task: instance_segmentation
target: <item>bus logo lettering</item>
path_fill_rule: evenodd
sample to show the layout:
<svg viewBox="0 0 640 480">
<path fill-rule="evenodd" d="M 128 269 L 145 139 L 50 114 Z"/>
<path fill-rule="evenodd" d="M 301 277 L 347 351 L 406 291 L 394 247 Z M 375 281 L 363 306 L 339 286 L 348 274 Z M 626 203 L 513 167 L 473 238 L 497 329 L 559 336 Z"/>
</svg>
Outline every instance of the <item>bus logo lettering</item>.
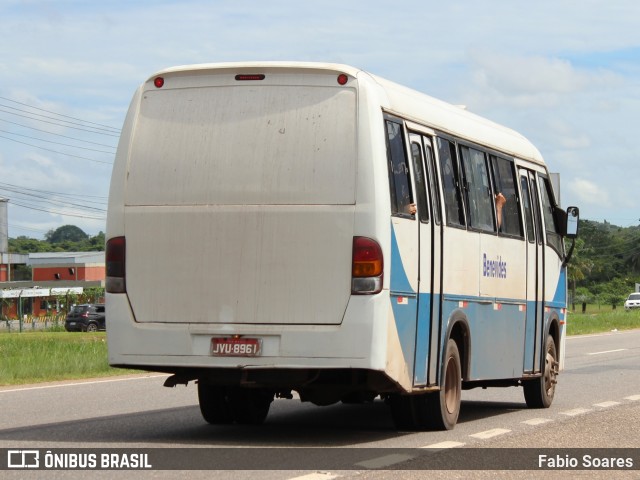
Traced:
<svg viewBox="0 0 640 480">
<path fill-rule="evenodd" d="M 491 260 L 487 258 L 486 252 L 483 256 L 483 276 L 488 278 L 492 278 L 507 279 L 507 263 L 502 260 L 501 256 L 498 256 L 496 260 Z"/>
</svg>

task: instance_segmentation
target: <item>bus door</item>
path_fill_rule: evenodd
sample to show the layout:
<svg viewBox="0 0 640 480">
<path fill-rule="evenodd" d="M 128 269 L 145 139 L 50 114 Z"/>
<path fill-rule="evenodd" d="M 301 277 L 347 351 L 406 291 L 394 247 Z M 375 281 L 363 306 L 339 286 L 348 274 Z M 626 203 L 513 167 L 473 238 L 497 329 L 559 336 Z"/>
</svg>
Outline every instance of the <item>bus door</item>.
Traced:
<svg viewBox="0 0 640 480">
<path fill-rule="evenodd" d="M 520 168 L 520 181 L 525 219 L 527 252 L 526 260 L 527 264 L 526 311 L 525 344 L 524 373 L 536 373 L 540 372 L 541 363 L 536 360 L 540 358 L 544 310 L 544 259 L 543 236 L 542 231 L 537 180 L 535 172 Z"/>
<path fill-rule="evenodd" d="M 389 283 L 391 308 L 399 343 L 406 367 L 406 383 L 411 385 L 414 369 L 419 292 L 419 262 L 420 248 L 419 239 L 420 233 L 417 207 L 416 192 L 412 176 L 411 157 L 408 150 L 403 121 L 387 115 L 385 121 L 391 206 L 391 250 Z"/>
<path fill-rule="evenodd" d="M 423 386 L 436 383 L 440 322 L 440 313 L 439 290 L 441 262 L 441 246 L 439 230 L 441 224 L 439 194 L 434 155 L 431 136 L 411 132 L 409 139 L 416 197 L 417 217 L 419 234 L 418 309 L 417 314 L 415 358 L 413 382 L 414 386 Z"/>
</svg>

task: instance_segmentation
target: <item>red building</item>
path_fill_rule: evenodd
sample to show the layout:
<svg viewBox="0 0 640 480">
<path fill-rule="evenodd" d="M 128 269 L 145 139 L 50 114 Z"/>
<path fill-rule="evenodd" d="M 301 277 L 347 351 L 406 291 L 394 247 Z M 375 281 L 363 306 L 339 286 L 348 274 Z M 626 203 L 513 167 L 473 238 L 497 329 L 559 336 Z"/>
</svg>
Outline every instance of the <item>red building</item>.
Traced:
<svg viewBox="0 0 640 480">
<path fill-rule="evenodd" d="M 104 281 L 105 277 L 105 261 L 104 252 L 57 252 L 53 253 L 35 253 L 29 254 L 29 263 L 32 268 L 32 280 L 35 282 L 58 281 Z"/>
<path fill-rule="evenodd" d="M 20 276 L 15 274 L 19 267 L 24 267 L 28 261 L 28 255 L 8 253 L 3 253 L 0 250 L 0 283 L 18 280 L 21 280 Z"/>
<path fill-rule="evenodd" d="M 2 315 L 11 318 L 16 318 L 20 315 L 42 316 L 53 313 L 60 308 L 60 302 L 65 301 L 65 297 L 71 294 L 75 296 L 92 287 L 104 287 L 105 273 L 105 261 L 104 252 L 53 252 L 51 253 L 32 253 L 28 255 L 22 255 L 2 254 L 0 261 L 0 299 L 2 303 Z M 31 270 L 31 280 L 18 280 L 10 273 L 17 265 L 28 266 Z M 20 259 L 20 263 L 15 262 Z"/>
</svg>

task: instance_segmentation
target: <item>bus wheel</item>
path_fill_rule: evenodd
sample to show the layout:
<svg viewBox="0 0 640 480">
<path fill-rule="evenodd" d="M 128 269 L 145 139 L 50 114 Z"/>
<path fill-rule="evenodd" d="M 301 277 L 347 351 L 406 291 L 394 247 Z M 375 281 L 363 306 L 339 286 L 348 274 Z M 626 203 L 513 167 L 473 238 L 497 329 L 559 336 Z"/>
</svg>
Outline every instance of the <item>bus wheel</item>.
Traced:
<svg viewBox="0 0 640 480">
<path fill-rule="evenodd" d="M 198 384 L 198 394 L 200 410 L 203 417 L 209 424 L 229 424 L 233 422 L 234 418 L 234 414 L 227 388 L 215 385 L 211 385 L 200 382 Z"/>
<path fill-rule="evenodd" d="M 237 388 L 232 391 L 230 397 L 234 414 L 234 418 L 237 423 L 244 424 L 251 424 L 255 425 L 263 423 L 267 416 L 272 402 L 274 398 L 274 393 L 264 389 L 259 389 Z"/>
<path fill-rule="evenodd" d="M 553 401 L 557 381 L 558 369 L 557 352 L 555 342 L 552 336 L 548 334 L 544 351 L 546 352 L 544 366 L 544 371 L 541 377 L 523 382 L 524 394 L 526 403 L 529 408 L 548 408 Z"/>
<path fill-rule="evenodd" d="M 456 343 L 453 339 L 449 339 L 447 346 L 443 371 L 440 391 L 426 395 L 426 415 L 424 420 L 428 428 L 439 430 L 452 430 L 457 422 L 460 410 L 461 400 L 461 384 L 462 380 L 461 367 L 461 362 L 458 347 Z"/>
</svg>

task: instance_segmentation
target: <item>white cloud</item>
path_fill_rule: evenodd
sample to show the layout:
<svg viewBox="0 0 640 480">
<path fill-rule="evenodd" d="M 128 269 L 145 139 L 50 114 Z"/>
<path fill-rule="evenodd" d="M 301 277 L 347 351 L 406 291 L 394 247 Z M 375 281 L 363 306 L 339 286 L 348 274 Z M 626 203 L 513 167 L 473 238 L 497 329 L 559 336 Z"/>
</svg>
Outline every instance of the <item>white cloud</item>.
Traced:
<svg viewBox="0 0 640 480">
<path fill-rule="evenodd" d="M 574 124 L 570 124 L 561 118 L 550 118 L 547 123 L 549 135 L 554 138 L 554 144 L 559 146 L 561 148 L 571 150 L 578 150 L 585 149 L 592 146 L 592 141 L 586 132 L 577 130 Z"/>
<path fill-rule="evenodd" d="M 618 88 L 624 84 L 624 79 L 615 73 L 602 69 L 593 71 L 573 66 L 569 60 L 551 57 L 511 55 L 472 49 L 469 54 L 470 65 L 475 91 L 474 95 L 478 102 L 494 104 L 498 103 L 518 108 L 552 108 L 567 102 L 567 96 L 572 98 L 584 91 L 592 91 L 596 92 Z"/>
<path fill-rule="evenodd" d="M 30 153 L 25 156 L 25 164 L 23 164 L 26 170 L 30 170 L 28 166 L 29 163 L 34 162 L 37 169 L 36 177 L 41 176 L 42 178 L 44 172 L 43 168 L 49 168 L 55 165 L 51 158 L 35 153 Z"/>
<path fill-rule="evenodd" d="M 582 205 L 594 205 L 600 207 L 609 207 L 612 205 L 609 197 L 609 193 L 596 183 L 586 179 L 577 177 L 571 180 L 569 184 L 569 189 Z"/>
</svg>

